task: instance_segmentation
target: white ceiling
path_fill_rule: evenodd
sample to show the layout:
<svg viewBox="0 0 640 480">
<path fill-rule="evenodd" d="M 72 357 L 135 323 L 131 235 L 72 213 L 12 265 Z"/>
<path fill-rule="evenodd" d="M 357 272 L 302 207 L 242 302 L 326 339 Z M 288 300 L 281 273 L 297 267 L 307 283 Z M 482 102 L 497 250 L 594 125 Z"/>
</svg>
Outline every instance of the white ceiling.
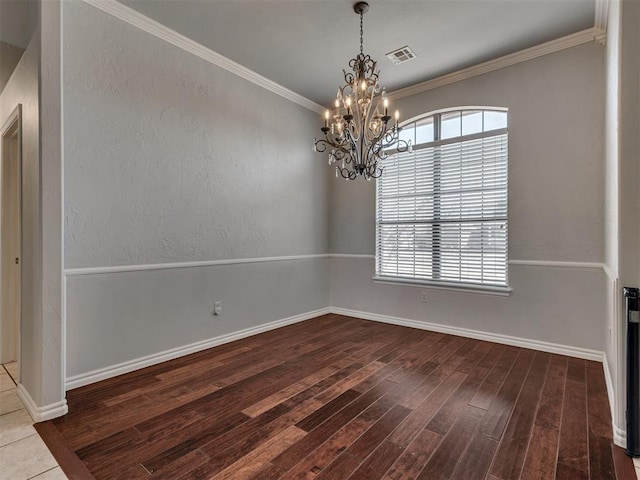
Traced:
<svg viewBox="0 0 640 480">
<path fill-rule="evenodd" d="M 370 8 L 364 19 L 364 50 L 376 60 L 381 71 L 381 84 L 391 91 L 595 26 L 595 0 L 369 0 Z M 359 17 L 353 12 L 351 0 L 121 0 L 124 4 L 262 75 L 320 104 L 330 104 L 349 60 L 359 52 Z M 412 48 L 418 58 L 397 66 L 385 57 L 386 53 L 406 45 Z"/>
</svg>

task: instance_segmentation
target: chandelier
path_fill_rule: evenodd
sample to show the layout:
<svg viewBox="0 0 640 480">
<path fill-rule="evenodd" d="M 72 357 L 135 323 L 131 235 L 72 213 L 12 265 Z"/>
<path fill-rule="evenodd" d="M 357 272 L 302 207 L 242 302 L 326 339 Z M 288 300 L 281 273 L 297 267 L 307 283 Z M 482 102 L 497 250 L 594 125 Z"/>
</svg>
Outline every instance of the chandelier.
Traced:
<svg viewBox="0 0 640 480">
<path fill-rule="evenodd" d="M 370 56 L 363 53 L 363 15 L 368 11 L 369 5 L 365 2 L 359 2 L 353 5 L 355 13 L 360 15 L 360 53 L 349 61 L 350 72 L 343 70 L 345 84 L 338 88 L 333 115 L 328 109 L 325 113 L 324 124 L 321 129 L 325 138 L 314 139 L 314 151 L 322 153 L 329 150 L 328 157 L 329 166 L 335 164 L 336 177 L 341 176 L 347 180 L 355 180 L 359 175 L 368 180 L 381 177 L 383 170 L 379 163 L 388 157 L 388 153 L 411 151 L 411 143 L 400 139 L 398 126 L 399 112 L 395 111 L 395 121 L 391 123 L 392 118 L 388 113 L 389 102 L 386 92 L 379 86 L 379 72 L 376 68 L 377 63 Z"/>
</svg>

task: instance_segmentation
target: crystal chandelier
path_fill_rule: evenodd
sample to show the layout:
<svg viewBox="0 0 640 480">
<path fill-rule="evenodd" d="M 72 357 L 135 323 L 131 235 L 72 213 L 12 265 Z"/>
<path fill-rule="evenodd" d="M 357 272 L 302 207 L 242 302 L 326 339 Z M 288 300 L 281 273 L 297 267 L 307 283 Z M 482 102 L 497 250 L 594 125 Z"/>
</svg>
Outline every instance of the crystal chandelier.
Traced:
<svg viewBox="0 0 640 480">
<path fill-rule="evenodd" d="M 395 122 L 390 126 L 391 117 L 388 113 L 389 101 L 386 93 L 378 84 L 379 72 L 376 68 L 377 63 L 370 56 L 363 53 L 363 15 L 368 11 L 369 5 L 365 2 L 359 2 L 354 5 L 354 12 L 360 15 L 360 53 L 349 61 L 350 72 L 343 70 L 345 84 L 338 88 L 333 115 L 327 109 L 322 129 L 325 138 L 314 139 L 314 151 L 322 153 L 329 150 L 328 159 L 330 165 L 335 164 L 336 177 L 341 176 L 347 180 L 355 180 L 359 174 L 368 180 L 381 177 L 383 168 L 378 164 L 392 152 L 404 152 L 411 149 L 410 142 L 399 139 L 398 111 L 395 112 Z"/>
</svg>

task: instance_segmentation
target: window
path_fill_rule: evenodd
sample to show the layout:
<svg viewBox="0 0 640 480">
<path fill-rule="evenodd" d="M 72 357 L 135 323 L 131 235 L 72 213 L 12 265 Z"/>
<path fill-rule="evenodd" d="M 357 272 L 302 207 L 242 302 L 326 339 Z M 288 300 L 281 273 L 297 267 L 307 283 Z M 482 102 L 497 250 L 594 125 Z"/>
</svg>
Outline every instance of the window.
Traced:
<svg viewBox="0 0 640 480">
<path fill-rule="evenodd" d="M 493 289 L 507 292 L 507 162 L 508 156 L 507 111 L 503 109 L 478 109 L 459 109 L 436 112 L 411 121 L 403 127 L 400 136 L 414 145 L 413 151 L 389 156 L 383 163 L 384 173 L 377 183 L 376 229 L 376 279 L 415 282 L 449 286 Z"/>
</svg>

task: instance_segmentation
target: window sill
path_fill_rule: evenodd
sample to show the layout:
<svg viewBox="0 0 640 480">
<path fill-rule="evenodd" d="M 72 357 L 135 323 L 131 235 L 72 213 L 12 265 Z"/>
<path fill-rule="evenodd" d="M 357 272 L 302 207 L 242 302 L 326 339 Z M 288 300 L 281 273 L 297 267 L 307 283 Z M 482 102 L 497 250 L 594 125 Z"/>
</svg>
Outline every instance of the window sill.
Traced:
<svg viewBox="0 0 640 480">
<path fill-rule="evenodd" d="M 425 287 L 433 289 L 452 291 L 466 293 L 500 296 L 509 296 L 513 290 L 509 287 L 487 286 L 483 285 L 465 284 L 460 284 L 443 282 L 425 281 L 392 277 L 374 276 L 372 280 L 376 283 L 399 285 L 403 285 L 417 287 Z"/>
</svg>

